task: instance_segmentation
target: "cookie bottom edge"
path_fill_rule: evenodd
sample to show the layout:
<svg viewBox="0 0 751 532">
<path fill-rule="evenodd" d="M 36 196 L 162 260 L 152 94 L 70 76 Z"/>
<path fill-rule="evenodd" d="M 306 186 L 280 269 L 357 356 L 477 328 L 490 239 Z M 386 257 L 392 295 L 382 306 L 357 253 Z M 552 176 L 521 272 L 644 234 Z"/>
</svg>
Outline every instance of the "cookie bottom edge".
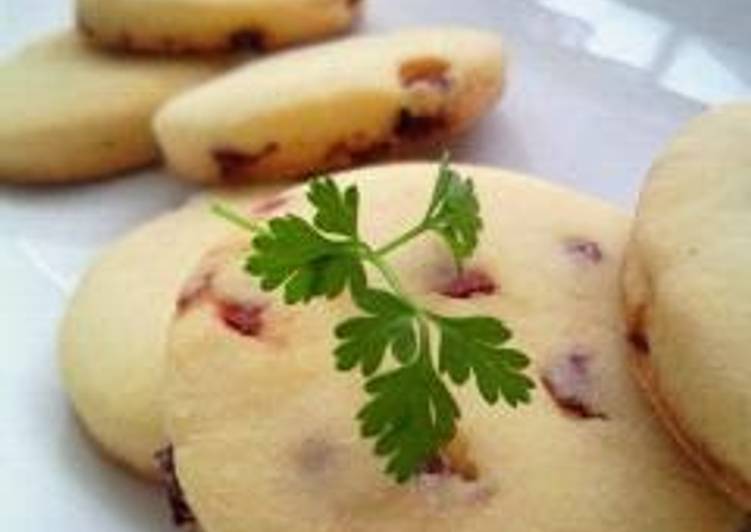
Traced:
<svg viewBox="0 0 751 532">
<path fill-rule="evenodd" d="M 707 478 L 744 510 L 751 511 L 751 484 L 729 466 L 725 464 L 710 452 L 707 445 L 691 434 L 670 403 L 661 392 L 656 375 L 646 356 L 634 348 L 628 352 L 629 365 L 639 385 L 645 392 L 647 397 L 657 416 L 674 440 Z"/>
</svg>

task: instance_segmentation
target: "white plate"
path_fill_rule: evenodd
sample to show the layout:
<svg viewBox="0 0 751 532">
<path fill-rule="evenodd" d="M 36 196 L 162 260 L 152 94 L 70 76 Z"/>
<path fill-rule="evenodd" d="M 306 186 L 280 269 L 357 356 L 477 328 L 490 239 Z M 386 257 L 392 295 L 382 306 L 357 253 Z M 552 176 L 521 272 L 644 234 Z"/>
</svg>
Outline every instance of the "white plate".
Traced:
<svg viewBox="0 0 751 532">
<path fill-rule="evenodd" d="M 458 158 L 472 162 L 498 164 L 533 173 L 630 206 L 646 167 L 672 130 L 707 104 L 751 94 L 751 11 L 746 0 L 681 0 L 370 0 L 365 32 L 432 23 L 468 23 L 503 32 L 513 55 L 510 90 L 502 106 L 454 148 Z M 0 339 L 2 354 L 0 381 L 0 529 L 9 532 L 77 531 L 82 532 L 171 531 L 164 505 L 155 492 L 101 461 L 81 434 L 70 414 L 56 372 L 54 334 L 65 300 L 94 251 L 135 224 L 180 202 L 190 190 L 156 169 L 131 178 L 101 184 L 50 189 L 0 188 Z M 47 30 L 66 24 L 70 7 L 58 0 L 0 0 L 0 55 Z"/>
</svg>

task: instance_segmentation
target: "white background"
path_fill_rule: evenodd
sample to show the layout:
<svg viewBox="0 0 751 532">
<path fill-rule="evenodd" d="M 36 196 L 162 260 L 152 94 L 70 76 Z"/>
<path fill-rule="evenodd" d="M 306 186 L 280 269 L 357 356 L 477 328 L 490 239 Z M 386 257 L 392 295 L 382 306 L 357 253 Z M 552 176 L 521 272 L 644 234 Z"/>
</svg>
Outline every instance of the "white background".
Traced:
<svg viewBox="0 0 751 532">
<path fill-rule="evenodd" d="M 370 0 L 363 32 L 434 23 L 464 23 L 483 27 L 503 34 L 512 54 L 510 89 L 502 106 L 454 148 L 460 159 L 480 163 L 494 163 L 529 172 L 605 197 L 630 209 L 644 173 L 662 143 L 678 125 L 707 105 L 751 95 L 751 3 L 747 0 Z M 0 528 L 3 532 L 96 531 L 171 531 L 164 506 L 156 492 L 102 462 L 83 438 L 68 409 L 56 373 L 54 334 L 65 300 L 94 251 L 135 224 L 182 201 L 191 190 L 157 170 L 102 184 L 34 190 L 0 186 L 0 439 Z M 0 0 L 0 56 L 52 29 L 68 25 L 71 7 L 64 0 Z"/>
</svg>

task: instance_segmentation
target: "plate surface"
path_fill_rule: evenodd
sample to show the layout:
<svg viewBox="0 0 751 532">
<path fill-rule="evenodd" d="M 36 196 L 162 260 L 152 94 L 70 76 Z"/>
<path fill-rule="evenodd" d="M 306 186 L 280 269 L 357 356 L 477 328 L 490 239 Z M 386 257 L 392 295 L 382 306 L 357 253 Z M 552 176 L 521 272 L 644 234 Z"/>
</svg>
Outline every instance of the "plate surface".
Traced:
<svg viewBox="0 0 751 532">
<path fill-rule="evenodd" d="M 682 0 L 386 0 L 369 0 L 369 12 L 359 31 L 369 32 L 436 23 L 472 24 L 502 33 L 512 54 L 509 91 L 503 104 L 453 149 L 457 159 L 478 163 L 498 164 L 563 183 L 630 207 L 649 163 L 671 132 L 705 105 L 751 95 L 751 13 L 747 0 Z M 69 411 L 57 374 L 54 334 L 66 300 L 87 263 L 99 248 L 137 223 L 180 203 L 192 190 L 157 169 L 107 183 L 51 189 L 28 189 L 0 186 L 0 338 L 3 364 L 0 368 L 0 511 L 2 530 L 10 532 L 47 532 L 51 530 L 86 532 L 136 532 L 173 530 L 157 493 L 103 462 L 84 438 Z M 0 57 L 38 35 L 70 23 L 70 7 L 58 0 L 0 0 Z"/>
</svg>

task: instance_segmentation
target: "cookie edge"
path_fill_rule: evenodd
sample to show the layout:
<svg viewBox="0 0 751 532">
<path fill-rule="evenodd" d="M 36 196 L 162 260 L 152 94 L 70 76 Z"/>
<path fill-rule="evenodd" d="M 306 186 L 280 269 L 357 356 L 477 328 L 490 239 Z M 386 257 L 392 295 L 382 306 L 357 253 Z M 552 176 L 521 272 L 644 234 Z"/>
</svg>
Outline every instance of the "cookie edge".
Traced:
<svg viewBox="0 0 751 532">
<path fill-rule="evenodd" d="M 628 339 L 627 363 L 637 383 L 645 394 L 653 410 L 672 438 L 686 454 L 698 467 L 707 479 L 745 510 L 751 510 L 751 484 L 739 473 L 712 453 L 708 445 L 690 431 L 674 406 L 661 391 L 658 377 L 649 361 L 649 353 L 643 353 L 635 346 L 634 337 L 648 338 L 648 312 L 652 290 L 641 259 L 636 239 L 633 235 L 627 246 L 621 271 L 621 290 L 622 310 L 626 324 Z"/>
</svg>

